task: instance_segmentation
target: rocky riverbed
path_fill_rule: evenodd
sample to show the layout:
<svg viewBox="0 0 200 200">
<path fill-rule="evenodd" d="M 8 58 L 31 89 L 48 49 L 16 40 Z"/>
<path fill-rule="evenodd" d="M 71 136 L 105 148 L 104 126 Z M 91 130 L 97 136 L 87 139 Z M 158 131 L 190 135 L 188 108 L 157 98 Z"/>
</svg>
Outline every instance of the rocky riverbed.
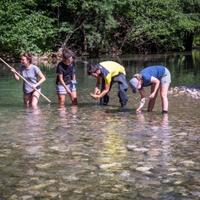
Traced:
<svg viewBox="0 0 200 200">
<path fill-rule="evenodd" d="M 188 87 L 184 86 L 180 86 L 178 87 L 172 87 L 169 92 L 171 94 L 175 96 L 186 95 L 191 97 L 195 99 L 200 99 L 200 86 L 196 87 Z"/>
</svg>

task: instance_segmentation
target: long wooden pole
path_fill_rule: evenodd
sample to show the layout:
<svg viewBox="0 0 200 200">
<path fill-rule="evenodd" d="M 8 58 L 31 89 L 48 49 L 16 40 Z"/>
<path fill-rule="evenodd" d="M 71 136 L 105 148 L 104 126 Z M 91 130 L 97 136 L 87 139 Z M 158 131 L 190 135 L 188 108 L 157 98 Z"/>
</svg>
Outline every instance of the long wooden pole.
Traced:
<svg viewBox="0 0 200 200">
<path fill-rule="evenodd" d="M 26 80 L 22 75 L 21 77 L 21 73 L 20 75 L 16 70 L 15 73 L 30 86 L 32 87 L 32 84 Z M 45 99 L 50 103 L 51 103 L 51 100 L 46 97 L 45 95 L 35 88 L 36 91 Z M 11 69 L 13 69 L 13 67 L 12 67 L 1 58 L 0 59 L 5 65 Z"/>
</svg>

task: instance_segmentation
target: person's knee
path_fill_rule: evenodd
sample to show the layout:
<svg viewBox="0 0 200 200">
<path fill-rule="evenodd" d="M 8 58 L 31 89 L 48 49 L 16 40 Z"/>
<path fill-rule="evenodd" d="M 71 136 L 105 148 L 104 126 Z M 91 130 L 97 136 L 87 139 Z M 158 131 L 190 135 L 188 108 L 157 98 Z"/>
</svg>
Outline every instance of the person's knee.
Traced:
<svg viewBox="0 0 200 200">
<path fill-rule="evenodd" d="M 60 97 L 59 102 L 60 104 L 64 104 L 65 100 L 61 98 Z"/>
<path fill-rule="evenodd" d="M 33 107 L 37 106 L 39 99 L 39 97 L 37 96 L 33 96 L 32 100 L 31 101 L 31 106 Z"/>
<path fill-rule="evenodd" d="M 163 101 L 168 99 L 167 94 L 161 94 L 161 98 Z"/>
</svg>

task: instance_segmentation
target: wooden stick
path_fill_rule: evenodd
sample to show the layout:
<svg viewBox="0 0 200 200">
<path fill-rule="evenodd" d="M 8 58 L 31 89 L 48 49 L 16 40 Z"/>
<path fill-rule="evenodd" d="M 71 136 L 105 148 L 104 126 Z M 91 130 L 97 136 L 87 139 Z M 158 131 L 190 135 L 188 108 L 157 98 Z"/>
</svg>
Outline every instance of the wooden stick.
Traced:
<svg viewBox="0 0 200 200">
<path fill-rule="evenodd" d="M 16 71 L 15 72 L 16 74 L 30 86 L 32 87 L 32 84 L 26 80 L 23 76 Z M 50 103 L 51 103 L 51 100 L 46 97 L 45 95 L 35 88 L 35 92 L 36 91 L 45 99 Z M 1 58 L 0 59 L 5 65 L 11 69 L 13 69 L 13 67 L 12 67 Z"/>
</svg>

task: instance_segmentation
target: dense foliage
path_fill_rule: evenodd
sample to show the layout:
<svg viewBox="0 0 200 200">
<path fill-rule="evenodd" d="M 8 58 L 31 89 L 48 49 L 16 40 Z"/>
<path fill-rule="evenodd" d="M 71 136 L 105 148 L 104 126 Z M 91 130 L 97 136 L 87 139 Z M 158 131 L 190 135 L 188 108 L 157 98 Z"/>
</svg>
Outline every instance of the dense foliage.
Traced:
<svg viewBox="0 0 200 200">
<path fill-rule="evenodd" d="M 75 50 L 81 54 L 85 53 L 114 52 L 152 52 L 174 50 L 191 50 L 194 42 L 199 43 L 200 27 L 200 0 L 122 0 L 51 0 L 0 0 L 0 39 L 1 51 L 13 53 L 18 53 L 24 51 L 30 51 L 40 53 L 47 51 L 55 51 L 60 47 L 67 46 Z"/>
</svg>

